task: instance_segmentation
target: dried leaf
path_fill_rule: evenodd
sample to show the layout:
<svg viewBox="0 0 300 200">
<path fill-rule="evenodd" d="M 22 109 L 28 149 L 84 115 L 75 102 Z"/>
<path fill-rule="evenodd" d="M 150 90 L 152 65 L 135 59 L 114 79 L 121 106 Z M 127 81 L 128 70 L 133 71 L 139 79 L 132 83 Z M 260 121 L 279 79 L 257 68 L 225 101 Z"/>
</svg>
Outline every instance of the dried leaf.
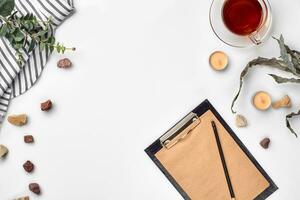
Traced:
<svg viewBox="0 0 300 200">
<path fill-rule="evenodd" d="M 290 53 L 292 60 L 292 61 L 294 65 L 294 66 L 296 69 L 297 73 L 300 73 L 300 52 L 299 52 L 295 50 L 289 49 L 291 48 L 287 45 L 285 45 L 285 47 L 289 55 Z"/>
<path fill-rule="evenodd" d="M 278 84 L 287 83 L 300 83 L 300 79 L 290 78 L 286 78 L 278 76 L 274 74 L 269 74 Z"/>
<path fill-rule="evenodd" d="M 281 58 L 286 64 L 287 68 L 289 68 L 289 69 L 292 73 L 296 75 L 297 73 L 296 69 L 295 69 L 294 65 L 291 60 L 291 56 L 292 55 L 288 54 L 286 46 L 284 43 L 284 39 L 282 35 L 281 35 L 279 39 L 277 39 L 275 38 L 279 45 L 280 49 Z"/>
<path fill-rule="evenodd" d="M 284 44 L 284 40 L 282 36 L 281 34 L 280 39 L 273 37 L 278 42 L 280 49 L 281 54 L 281 58 L 287 65 L 287 66 L 294 75 L 299 76 L 300 76 L 300 52 L 295 50 L 291 49 L 288 45 Z"/>
<path fill-rule="evenodd" d="M 294 131 L 290 124 L 289 119 L 290 119 L 296 116 L 300 115 L 300 110 L 296 113 L 293 112 L 287 115 L 286 116 L 286 125 L 293 134 L 297 137 L 298 137 L 297 133 Z"/>
<path fill-rule="evenodd" d="M 232 113 L 236 113 L 233 108 L 236 101 L 237 100 L 242 88 L 243 84 L 243 80 L 244 78 L 247 74 L 249 70 L 255 66 L 261 67 L 262 66 L 267 66 L 269 67 L 278 69 L 283 71 L 293 73 L 286 67 L 286 63 L 281 60 L 274 58 L 269 59 L 267 58 L 259 57 L 249 62 L 240 75 L 240 80 L 239 89 L 232 102 L 231 109 Z"/>
</svg>

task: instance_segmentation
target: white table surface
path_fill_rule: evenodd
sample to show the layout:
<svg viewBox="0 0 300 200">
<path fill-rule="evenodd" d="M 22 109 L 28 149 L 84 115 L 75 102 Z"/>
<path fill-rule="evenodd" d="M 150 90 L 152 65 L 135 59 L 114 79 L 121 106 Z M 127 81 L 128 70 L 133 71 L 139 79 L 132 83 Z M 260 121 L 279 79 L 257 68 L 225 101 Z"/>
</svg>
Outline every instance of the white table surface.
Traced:
<svg viewBox="0 0 300 200">
<path fill-rule="evenodd" d="M 240 130 L 234 126 L 234 118 L 230 111 L 230 104 L 238 85 L 239 74 L 247 61 L 258 56 L 277 56 L 279 52 L 276 42 L 271 39 L 259 47 L 250 49 L 238 49 L 229 47 L 221 43 L 214 35 L 209 25 L 208 16 L 210 1 L 193 0 L 189 1 L 179 0 L 83 0 L 75 2 L 77 12 L 61 26 L 57 32 L 57 38 L 67 44 L 77 46 L 77 53 L 67 54 L 74 61 L 74 68 L 67 70 L 58 69 L 55 64 L 62 55 L 53 55 L 37 85 L 24 95 L 14 100 L 9 109 L 9 114 L 26 113 L 30 116 L 30 123 L 21 129 L 4 122 L 0 134 L 0 143 L 7 145 L 11 151 L 6 160 L 0 162 L 0 199 L 5 200 L 28 194 L 34 199 L 53 200 L 79 200 L 86 199 L 117 200 L 121 199 L 136 200 L 178 200 L 182 198 L 144 152 L 145 148 L 188 112 L 207 97 L 225 119 L 278 186 L 279 190 L 269 197 L 270 200 L 300 200 L 300 140 L 291 135 L 285 126 L 284 118 L 285 114 L 300 107 L 300 85 L 277 85 L 266 74 L 272 70 L 256 70 L 247 77 L 245 86 L 237 105 L 240 112 L 247 116 L 250 125 L 246 128 Z M 271 0 L 274 20 L 272 34 L 276 36 L 282 33 L 290 46 L 300 49 L 300 30 L 299 25 L 300 11 L 300 3 L 296 0 L 283 1 Z M 292 96 L 294 108 L 275 111 L 260 112 L 254 109 L 250 102 L 252 95 L 259 90 L 267 90 L 275 100 L 285 94 Z M 208 66 L 208 55 L 215 50 L 224 50 L 230 57 L 230 66 L 225 72 L 217 73 Z M 33 195 L 27 190 L 28 182 L 40 182 L 43 194 L 39 198 Z M 49 98 L 53 100 L 54 108 L 51 113 L 40 112 L 39 103 Z M 36 166 L 35 172 L 28 176 L 21 167 L 27 159 L 32 160 Z M 259 145 L 259 141 L 267 135 L 272 141 L 270 149 L 264 150 Z M 23 138 L 24 133 L 33 134 L 36 140 L 34 145 L 24 145 Z M 299 120 L 293 120 L 294 127 L 300 132 Z"/>
</svg>

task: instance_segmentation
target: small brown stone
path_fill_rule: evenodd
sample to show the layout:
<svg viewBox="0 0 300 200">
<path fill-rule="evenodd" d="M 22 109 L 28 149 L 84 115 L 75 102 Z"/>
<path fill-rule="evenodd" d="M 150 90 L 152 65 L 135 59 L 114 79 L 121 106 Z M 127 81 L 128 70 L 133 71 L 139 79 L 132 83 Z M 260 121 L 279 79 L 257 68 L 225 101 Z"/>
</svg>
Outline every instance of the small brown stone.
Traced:
<svg viewBox="0 0 300 200">
<path fill-rule="evenodd" d="M 260 144 L 264 149 L 268 149 L 269 148 L 270 140 L 269 138 L 264 138 L 260 143 Z"/>
<path fill-rule="evenodd" d="M 26 161 L 23 165 L 24 170 L 29 173 L 33 171 L 34 169 L 34 165 L 31 161 L 27 160 L 29 161 Z"/>
<path fill-rule="evenodd" d="M 29 186 L 29 190 L 38 195 L 41 193 L 39 184 L 35 183 L 30 183 Z"/>
<path fill-rule="evenodd" d="M 33 143 L 34 141 L 34 137 L 31 135 L 25 135 L 24 138 L 24 142 L 27 143 Z"/>
<path fill-rule="evenodd" d="M 42 103 L 41 104 L 41 110 L 43 111 L 47 111 L 51 109 L 52 107 L 52 101 L 50 100 L 48 100 Z"/>
<path fill-rule="evenodd" d="M 65 58 L 60 60 L 59 60 L 57 64 L 58 67 L 61 68 L 70 68 L 72 66 L 72 62 L 67 58 Z"/>
<path fill-rule="evenodd" d="M 4 158 L 8 153 L 8 148 L 6 146 L 2 145 L 0 145 L 0 158 Z"/>
<path fill-rule="evenodd" d="M 14 125 L 17 126 L 22 126 L 26 124 L 27 122 L 27 115 L 25 114 L 22 114 L 18 115 L 12 115 L 8 116 L 8 120 L 7 118 L 8 122 L 9 122 Z"/>
<path fill-rule="evenodd" d="M 14 200 L 30 200 L 29 197 L 30 196 L 27 196 L 23 197 L 17 198 Z"/>
</svg>

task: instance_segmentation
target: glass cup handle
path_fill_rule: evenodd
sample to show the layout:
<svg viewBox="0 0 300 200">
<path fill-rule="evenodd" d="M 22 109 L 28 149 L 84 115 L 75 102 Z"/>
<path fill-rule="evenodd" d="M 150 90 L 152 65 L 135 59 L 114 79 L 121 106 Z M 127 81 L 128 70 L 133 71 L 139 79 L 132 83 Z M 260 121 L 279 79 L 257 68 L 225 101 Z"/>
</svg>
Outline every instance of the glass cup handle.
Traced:
<svg viewBox="0 0 300 200">
<path fill-rule="evenodd" d="M 252 33 L 248 36 L 253 43 L 257 45 L 261 44 L 261 37 L 258 31 L 256 31 Z"/>
</svg>

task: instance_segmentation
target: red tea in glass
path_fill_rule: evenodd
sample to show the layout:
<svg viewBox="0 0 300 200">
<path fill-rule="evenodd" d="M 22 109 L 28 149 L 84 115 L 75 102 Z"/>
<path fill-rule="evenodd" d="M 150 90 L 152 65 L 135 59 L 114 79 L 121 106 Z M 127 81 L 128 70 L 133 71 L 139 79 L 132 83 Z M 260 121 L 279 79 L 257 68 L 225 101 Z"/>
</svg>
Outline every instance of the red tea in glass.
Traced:
<svg viewBox="0 0 300 200">
<path fill-rule="evenodd" d="M 262 6 L 258 0 L 226 0 L 224 3 L 222 11 L 222 15 L 224 23 L 229 30 L 234 33 L 238 35 L 249 35 L 254 32 L 260 27 L 263 17 L 263 10 Z"/>
</svg>

